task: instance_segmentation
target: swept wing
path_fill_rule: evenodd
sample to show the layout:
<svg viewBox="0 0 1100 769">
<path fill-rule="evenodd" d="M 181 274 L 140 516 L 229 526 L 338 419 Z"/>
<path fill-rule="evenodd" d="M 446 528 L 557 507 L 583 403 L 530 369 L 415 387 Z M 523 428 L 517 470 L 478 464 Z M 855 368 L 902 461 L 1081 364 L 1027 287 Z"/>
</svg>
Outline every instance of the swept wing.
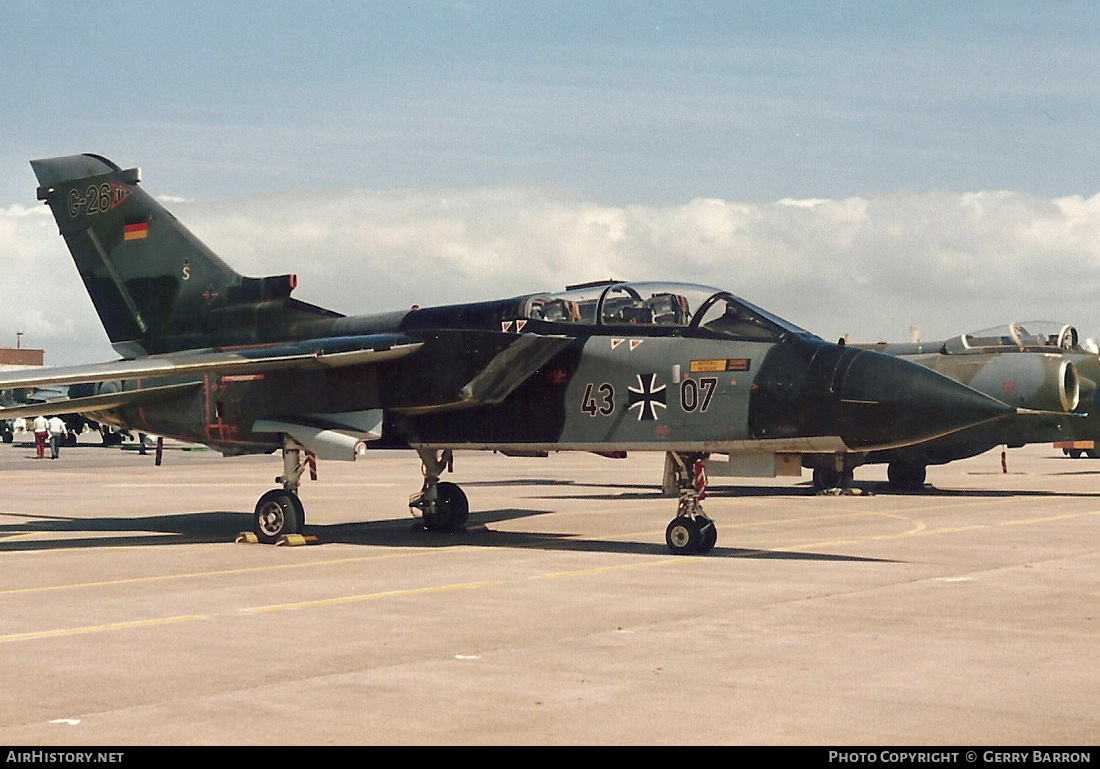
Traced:
<svg viewBox="0 0 1100 769">
<path fill-rule="evenodd" d="M 343 337 L 237 348 L 177 353 L 79 366 L 42 369 L 22 369 L 0 374 L 0 388 L 60 385 L 158 377 L 200 375 L 212 373 L 243 374 L 288 369 L 330 368 L 377 363 L 406 356 L 422 347 L 422 342 L 406 335 L 381 334 L 355 337 Z"/>
</svg>

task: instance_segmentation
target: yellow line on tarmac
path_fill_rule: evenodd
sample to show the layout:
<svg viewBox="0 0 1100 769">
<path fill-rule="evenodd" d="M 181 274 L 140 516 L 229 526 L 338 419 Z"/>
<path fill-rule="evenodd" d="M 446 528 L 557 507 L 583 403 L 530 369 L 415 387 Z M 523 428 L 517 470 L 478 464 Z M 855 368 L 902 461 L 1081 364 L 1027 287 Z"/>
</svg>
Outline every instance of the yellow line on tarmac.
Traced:
<svg viewBox="0 0 1100 769">
<path fill-rule="evenodd" d="M 498 585 L 504 583 L 497 581 L 483 581 L 439 586 L 407 589 L 337 597 L 292 603 L 269 605 L 244 609 L 240 610 L 247 613 L 277 611 L 281 610 L 332 605 L 391 597 L 433 593 Z"/>
<path fill-rule="evenodd" d="M 796 551 L 812 549 L 831 548 L 840 546 L 855 545 L 863 541 L 856 539 L 846 539 L 812 543 L 777 544 L 771 547 L 762 548 L 758 546 L 754 549 L 764 553 L 780 551 Z"/>
<path fill-rule="evenodd" d="M 985 500 L 978 500 L 936 505 L 922 505 L 890 510 L 863 509 L 838 511 L 809 516 L 803 516 L 764 518 L 748 521 L 721 521 L 721 529 L 738 528 L 747 528 L 780 524 L 798 524 L 830 520 L 866 517 L 887 517 L 908 519 L 908 513 L 915 512 L 924 513 L 985 504 Z M 872 495 L 868 500 L 874 500 Z"/>
<path fill-rule="evenodd" d="M 855 544 L 866 541 L 894 539 L 908 537 L 929 536 L 987 529 L 1002 526 L 1022 525 L 1072 519 L 1080 517 L 1100 514 L 1100 510 L 1087 512 L 1071 513 L 1053 516 L 1019 520 L 999 521 L 987 524 L 977 524 L 929 529 L 922 521 L 914 521 L 914 528 L 901 532 L 890 534 L 870 535 L 865 537 L 814 543 L 802 543 L 786 545 L 776 545 L 775 548 L 780 550 L 801 549 L 808 549 Z M 878 515 L 908 520 L 905 516 L 897 515 L 891 512 L 885 511 Z"/>
<path fill-rule="evenodd" d="M 371 593 L 249 608 L 241 611 L 248 612 L 261 612 L 310 607 L 332 605 L 400 596 L 435 593 L 456 590 L 505 585 L 506 579 L 474 582 Z M 595 574 L 632 569 L 685 563 L 690 559 L 678 558 L 671 558 L 661 560 L 549 573 L 535 575 L 524 579 L 546 579 Z"/>
<path fill-rule="evenodd" d="M 947 527 L 932 529 L 924 529 L 914 530 L 885 535 L 874 535 L 871 539 L 890 539 L 909 536 L 926 536 L 979 530 L 991 528 L 991 524 L 972 524 L 953 527 Z"/>
<path fill-rule="evenodd" d="M 852 545 L 870 541 L 896 539 L 910 537 L 928 536 L 986 529 L 990 525 L 972 525 L 931 529 L 927 529 L 923 523 L 916 521 L 916 526 L 906 531 L 889 534 L 871 535 L 864 537 L 853 538 L 814 543 L 800 543 L 776 547 L 781 550 L 800 549 L 809 549 L 827 547 L 835 547 L 841 545 Z"/>
<path fill-rule="evenodd" d="M 241 609 L 241 613 L 255 613 L 328 606 L 394 597 L 420 595 L 503 585 L 505 581 L 495 580 L 386 591 L 256 607 Z M 182 615 L 178 616 L 111 623 L 99 625 L 21 633 L 0 636 L 0 643 L 47 639 L 59 637 L 168 624 L 208 619 L 210 615 Z M 667 565 L 674 563 L 686 563 L 688 559 L 672 558 L 659 561 L 536 575 L 534 579 L 553 578 L 592 574 L 625 569 Z M 350 561 L 359 559 L 340 559 Z"/>
<path fill-rule="evenodd" d="M 1098 514 L 1098 511 L 1092 511 L 1081 513 L 1072 513 L 1052 516 L 1001 522 L 1001 525 L 1019 525 L 1037 523 L 1042 523 L 1079 517 Z"/>
<path fill-rule="evenodd" d="M 669 559 L 599 567 L 535 575 L 532 579 L 541 579 L 565 577 L 585 575 L 624 570 L 686 563 L 689 559 L 679 557 Z"/>
<path fill-rule="evenodd" d="M 419 552 L 394 552 L 384 554 L 281 564 L 273 564 L 252 567 L 136 577 L 118 579 L 15 588 L 0 590 L 0 595 L 7 595 L 34 592 L 95 587 L 102 587 L 172 580 L 256 573 L 270 571 L 335 565 L 393 558 L 412 557 Z"/>
<path fill-rule="evenodd" d="M 181 616 L 129 621 L 82 627 L 30 632 L 6 635 L 0 636 L 0 643 L 35 640 L 116 630 L 169 624 L 204 619 L 204 615 L 183 615 Z"/>
</svg>

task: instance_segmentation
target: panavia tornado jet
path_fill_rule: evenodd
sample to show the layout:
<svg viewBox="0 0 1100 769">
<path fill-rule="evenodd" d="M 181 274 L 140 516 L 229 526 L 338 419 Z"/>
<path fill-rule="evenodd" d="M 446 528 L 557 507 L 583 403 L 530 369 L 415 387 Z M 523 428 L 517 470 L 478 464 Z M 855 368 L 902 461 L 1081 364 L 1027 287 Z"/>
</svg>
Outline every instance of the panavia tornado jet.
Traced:
<svg viewBox="0 0 1100 769">
<path fill-rule="evenodd" d="M 0 387 L 72 385 L 63 408 L 114 426 L 204 444 L 229 455 L 282 452 L 281 486 L 260 496 L 254 511 L 255 534 L 266 543 L 302 531 L 305 516 L 298 483 L 311 458 L 368 461 L 371 447 L 415 449 L 422 461 L 425 483 L 409 504 L 425 531 L 461 530 L 469 514 L 467 498 L 456 484 L 440 480 L 458 450 L 491 450 L 524 457 L 565 450 L 617 455 L 629 451 L 666 451 L 675 464 L 680 504 L 664 538 L 671 553 L 705 553 L 715 546 L 717 531 L 699 503 L 705 494 L 704 459 L 715 453 L 773 463 L 806 455 L 829 457 L 894 448 L 932 439 L 1013 413 L 1012 407 L 915 363 L 881 353 L 829 343 L 723 290 L 687 284 L 606 282 L 498 300 L 349 317 L 291 298 L 296 276 L 241 277 L 139 187 L 139 174 L 93 154 L 33 160 L 39 198 L 49 206 L 120 361 L 0 377 Z"/>
<path fill-rule="evenodd" d="M 1096 455 L 1095 443 L 1100 440 L 1100 391 L 1100 363 L 1095 342 L 1081 340 L 1073 325 L 1044 321 L 1012 323 L 939 341 L 920 343 L 881 343 L 861 346 L 914 361 L 1028 413 L 1020 413 L 916 445 L 869 452 L 864 455 L 849 455 L 847 465 L 838 472 L 833 466 L 820 463 L 814 466 L 814 485 L 819 487 L 850 484 L 853 467 L 860 464 L 887 463 L 890 486 L 902 490 L 918 490 L 924 487 L 927 466 L 941 464 L 981 454 L 1000 445 L 1015 447 L 1033 443 L 1054 443 L 1065 446 L 1067 453 L 1086 452 Z"/>
</svg>

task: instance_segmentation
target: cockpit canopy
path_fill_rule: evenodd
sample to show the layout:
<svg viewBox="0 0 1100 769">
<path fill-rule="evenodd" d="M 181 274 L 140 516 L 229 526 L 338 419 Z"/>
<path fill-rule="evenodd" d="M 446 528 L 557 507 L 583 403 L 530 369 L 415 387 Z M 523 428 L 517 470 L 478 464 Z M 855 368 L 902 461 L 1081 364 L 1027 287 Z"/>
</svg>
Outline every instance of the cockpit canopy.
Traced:
<svg viewBox="0 0 1100 769">
<path fill-rule="evenodd" d="M 808 335 L 806 331 L 724 291 L 699 285 L 675 283 L 634 283 L 608 282 L 571 287 L 562 292 L 533 295 L 526 298 L 522 312 L 527 318 L 555 323 L 615 327 L 681 328 L 706 334 L 745 339 L 773 340 L 790 333 Z"/>
<path fill-rule="evenodd" d="M 1071 325 L 1047 321 L 1031 321 L 1020 323 L 1012 323 L 952 338 L 944 344 L 944 353 L 961 353 L 971 351 L 991 351 L 999 349 L 1027 350 L 1031 351 L 1080 350 L 1080 344 L 1077 330 Z"/>
</svg>

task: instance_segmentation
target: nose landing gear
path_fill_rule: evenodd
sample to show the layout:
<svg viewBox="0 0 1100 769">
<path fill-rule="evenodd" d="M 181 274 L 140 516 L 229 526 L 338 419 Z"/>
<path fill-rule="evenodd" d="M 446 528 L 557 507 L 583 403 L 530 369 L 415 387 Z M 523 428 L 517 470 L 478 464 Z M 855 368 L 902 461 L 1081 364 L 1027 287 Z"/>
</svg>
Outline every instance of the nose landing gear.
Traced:
<svg viewBox="0 0 1100 769">
<path fill-rule="evenodd" d="M 468 519 L 469 505 L 465 494 L 457 484 L 440 481 L 440 476 L 445 469 L 450 469 L 453 462 L 453 454 L 451 450 L 417 449 L 422 461 L 424 477 L 423 489 L 410 497 L 409 506 L 421 519 L 417 526 L 427 531 L 448 533 L 463 530 Z"/>
<path fill-rule="evenodd" d="M 714 522 L 704 513 L 701 502 L 706 496 L 707 479 L 704 462 L 705 456 L 700 454 L 684 454 L 669 452 L 676 465 L 676 479 L 679 498 L 677 514 L 666 529 L 666 545 L 671 553 L 677 555 L 704 554 L 713 549 L 717 540 L 717 531 Z"/>
</svg>

